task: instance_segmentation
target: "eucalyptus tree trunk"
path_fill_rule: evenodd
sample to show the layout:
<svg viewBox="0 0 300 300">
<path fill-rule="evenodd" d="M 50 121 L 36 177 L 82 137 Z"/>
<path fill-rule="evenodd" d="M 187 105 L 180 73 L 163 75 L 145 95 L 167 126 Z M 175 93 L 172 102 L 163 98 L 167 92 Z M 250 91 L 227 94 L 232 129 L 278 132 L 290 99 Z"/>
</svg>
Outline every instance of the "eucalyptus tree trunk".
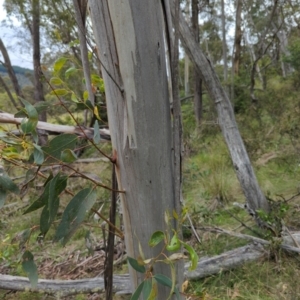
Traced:
<svg viewBox="0 0 300 300">
<path fill-rule="evenodd" d="M 222 42 L 223 54 L 224 72 L 224 80 L 227 81 L 228 72 L 227 57 L 227 50 L 226 33 L 226 28 L 225 11 L 225 5 L 224 1 L 226 0 L 221 0 L 221 6 L 222 14 L 221 12 L 222 30 Z"/>
<path fill-rule="evenodd" d="M 235 34 L 233 52 L 232 62 L 231 75 L 231 99 L 233 102 L 234 98 L 234 76 L 239 74 L 240 63 L 241 49 L 242 31 L 241 27 L 242 15 L 242 0 L 236 0 L 236 9 L 235 30 Z"/>
<path fill-rule="evenodd" d="M 202 80 L 198 71 L 196 67 L 194 65 L 194 109 L 196 121 L 199 126 L 201 124 L 202 116 Z M 196 43 L 199 43 L 200 39 L 199 34 L 199 20 L 198 22 L 199 9 L 198 4 L 199 6 L 199 0 L 192 0 L 192 15 L 191 19 L 192 27 L 193 30 Z"/>
<path fill-rule="evenodd" d="M 236 0 L 236 13 L 235 30 L 234 47 L 233 64 L 232 62 L 234 75 L 238 75 L 239 74 L 240 60 L 241 50 L 241 46 L 242 32 L 241 25 L 242 17 L 241 19 L 242 11 L 242 0 Z"/>
<path fill-rule="evenodd" d="M 4 61 L 3 65 L 7 70 L 9 77 L 12 83 L 16 94 L 18 98 L 19 103 L 22 108 L 23 104 L 20 99 L 22 98 L 24 99 L 25 98 L 20 86 L 18 80 L 11 64 L 10 58 L 8 54 L 7 50 L 1 38 L 0 39 L 0 50 L 2 54 Z M 14 100 L 9 92 L 8 94 L 14 106 L 17 108 L 17 106 L 14 102 Z"/>
<path fill-rule="evenodd" d="M 36 103 L 40 102 L 45 101 L 42 81 L 43 79 L 43 75 L 41 67 L 41 63 L 40 36 L 40 0 L 32 0 L 32 21 L 31 25 L 28 25 L 29 29 L 31 33 L 33 48 L 33 53 L 34 75 L 34 97 Z M 38 131 L 39 141 L 39 145 L 45 145 L 48 139 L 46 133 L 43 131 Z M 42 111 L 39 115 L 39 121 L 47 121 L 47 116 L 46 111 Z"/>
<path fill-rule="evenodd" d="M 159 245 L 153 249 L 148 246 L 148 241 L 151 235 L 157 230 L 166 230 L 164 216 L 166 211 L 172 212 L 178 205 L 174 200 L 175 190 L 174 179 L 176 175 L 174 170 L 170 105 L 163 30 L 164 26 L 163 13 L 160 1 L 136 0 L 113 1 L 109 0 L 90 0 L 89 3 L 93 29 L 101 63 L 106 95 L 108 116 L 113 149 L 116 160 L 116 171 L 119 189 L 125 192 L 120 194 L 124 218 L 126 250 L 129 256 L 136 258 L 140 257 L 139 248 L 139 242 L 147 259 L 155 256 L 160 253 Z M 142 275 L 129 268 L 131 282 L 133 290 L 144 279 Z M 153 272 L 164 274 L 170 277 L 169 265 L 161 263 L 154 266 Z M 159 286 L 158 295 L 159 299 L 167 299 L 170 289 Z M 183 270 L 177 270 L 177 274 L 183 274 Z"/>
<path fill-rule="evenodd" d="M 190 87 L 189 74 L 190 60 L 186 52 L 184 55 L 184 84 L 185 94 L 186 96 L 190 94 Z M 190 11 L 190 0 L 186 0 L 185 9 L 186 18 L 187 20 L 189 19 Z"/>
<path fill-rule="evenodd" d="M 86 89 L 87 89 L 90 102 L 94 105 L 94 94 L 92 88 L 91 79 L 91 75 L 88 56 L 88 52 L 86 36 L 86 28 L 85 24 L 86 22 L 86 18 L 87 0 L 73 0 L 74 7 L 75 13 L 75 17 L 78 29 L 78 34 L 80 42 L 80 46 L 81 58 L 83 69 L 85 79 Z"/>
<path fill-rule="evenodd" d="M 256 210 L 261 209 L 267 212 L 270 209 L 268 203 L 258 184 L 257 180 L 238 128 L 236 122 L 232 106 L 229 99 L 218 78 L 210 62 L 203 53 L 201 49 L 195 40 L 182 14 L 180 14 L 179 27 L 180 38 L 183 45 L 200 74 L 209 94 L 211 99 L 214 101 L 218 115 L 218 119 L 220 127 L 230 153 L 233 165 L 242 189 L 249 205 L 251 209 Z M 172 6 L 172 13 L 174 16 L 174 6 Z"/>
</svg>

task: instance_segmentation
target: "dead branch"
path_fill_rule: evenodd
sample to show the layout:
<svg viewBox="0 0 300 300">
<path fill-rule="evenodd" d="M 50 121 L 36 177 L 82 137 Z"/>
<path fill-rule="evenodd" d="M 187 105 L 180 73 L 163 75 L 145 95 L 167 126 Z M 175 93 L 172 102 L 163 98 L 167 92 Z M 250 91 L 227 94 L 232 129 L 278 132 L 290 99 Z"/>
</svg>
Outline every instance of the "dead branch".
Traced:
<svg viewBox="0 0 300 300">
<path fill-rule="evenodd" d="M 93 139 L 94 134 L 94 130 L 93 128 L 89 128 L 82 126 L 81 127 L 77 126 L 73 126 L 53 124 L 45 122 L 39 121 L 37 125 L 37 129 L 45 130 L 47 132 L 53 134 L 67 133 L 71 134 L 75 134 L 84 137 L 88 137 L 89 139 Z M 20 125 L 23 119 L 24 118 L 15 118 L 14 115 L 4 112 L 0 112 L 0 123 L 9 124 L 13 124 Z M 110 140 L 110 134 L 109 129 L 100 129 L 100 134 L 101 140 Z"/>
</svg>

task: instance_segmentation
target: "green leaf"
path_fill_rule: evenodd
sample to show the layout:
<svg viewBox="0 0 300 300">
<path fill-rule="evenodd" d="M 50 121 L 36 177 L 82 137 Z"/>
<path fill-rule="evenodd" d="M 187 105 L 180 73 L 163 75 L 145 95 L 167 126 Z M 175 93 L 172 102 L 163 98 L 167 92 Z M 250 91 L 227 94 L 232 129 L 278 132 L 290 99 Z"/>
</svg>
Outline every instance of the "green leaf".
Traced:
<svg viewBox="0 0 300 300">
<path fill-rule="evenodd" d="M 190 271 L 195 270 L 197 267 L 198 261 L 199 259 L 197 254 L 193 248 L 189 245 L 183 242 L 181 242 L 181 243 L 188 252 L 189 252 L 191 264 L 189 268 Z"/>
<path fill-rule="evenodd" d="M 176 251 L 180 249 L 181 245 L 181 243 L 178 237 L 177 233 L 175 233 L 172 238 L 170 242 L 166 247 L 167 250 L 170 251 Z"/>
<path fill-rule="evenodd" d="M 71 163 L 77 160 L 77 156 L 76 155 L 73 151 L 69 149 L 66 149 L 62 151 L 61 156 L 61 160 L 66 163 Z"/>
<path fill-rule="evenodd" d="M 8 191 L 17 194 L 19 194 L 19 189 L 17 185 L 7 176 L 3 174 L 0 177 L 0 188 L 4 191 Z"/>
<path fill-rule="evenodd" d="M 34 148 L 33 156 L 34 158 L 34 163 L 38 164 L 36 165 L 41 165 L 44 161 L 44 153 L 41 147 L 42 146 L 36 145 L 38 144 L 33 144 Z"/>
<path fill-rule="evenodd" d="M 36 102 L 38 103 L 34 104 L 35 109 L 36 109 L 38 114 L 40 114 L 42 112 L 46 111 L 51 104 L 44 101 L 40 101 L 42 102 Z"/>
<path fill-rule="evenodd" d="M 22 104 L 24 104 L 26 113 L 29 119 L 34 120 L 38 120 L 38 114 L 36 108 L 31 104 L 27 101 L 23 99 L 20 100 L 24 103 Z"/>
<path fill-rule="evenodd" d="M 36 265 L 34 261 L 34 258 L 31 252 L 29 251 L 25 251 L 22 257 L 23 260 L 22 265 L 23 270 L 27 273 L 29 279 L 32 287 L 34 287 L 37 285 L 38 281 L 38 274 Z"/>
<path fill-rule="evenodd" d="M 73 74 L 77 72 L 78 70 L 74 67 L 70 67 L 70 68 L 66 70 L 65 75 L 67 79 Z"/>
<path fill-rule="evenodd" d="M 63 83 L 63 81 L 58 77 L 52 77 L 50 80 L 50 84 L 53 85 L 62 85 Z"/>
<path fill-rule="evenodd" d="M 165 236 L 164 232 L 160 231 L 157 231 L 153 233 L 148 243 L 150 247 L 154 247 L 160 243 L 160 242 L 164 240 Z"/>
<path fill-rule="evenodd" d="M 52 90 L 50 93 L 50 95 L 60 96 L 64 96 L 68 94 L 69 92 L 69 90 L 65 89 L 54 89 L 56 90 Z"/>
<path fill-rule="evenodd" d="M 97 74 L 91 74 L 91 80 L 94 85 L 97 85 L 102 83 L 103 81 L 103 79 Z"/>
<path fill-rule="evenodd" d="M 143 290 L 143 298 L 144 300 L 148 300 L 149 297 L 151 293 L 152 289 L 152 279 L 150 279 L 152 278 L 148 279 L 144 281 Z"/>
<path fill-rule="evenodd" d="M 61 241 L 64 246 L 75 231 L 83 221 L 85 217 L 86 212 L 89 211 L 94 204 L 96 200 L 97 196 L 96 192 L 92 189 L 86 188 L 77 193 L 70 202 L 63 213 L 62 219 L 57 229 L 54 239 L 54 241 Z"/>
<path fill-rule="evenodd" d="M 130 300 L 138 300 L 140 296 L 140 295 L 142 292 L 144 284 L 144 280 L 137 288 L 131 297 Z"/>
<path fill-rule="evenodd" d="M 71 100 L 76 103 L 80 102 L 79 101 L 75 93 L 73 91 L 71 95 Z"/>
<path fill-rule="evenodd" d="M 61 69 L 65 64 L 68 59 L 65 57 L 61 57 L 59 58 L 55 61 L 53 68 L 55 73 L 56 72 L 59 72 Z"/>
<path fill-rule="evenodd" d="M 156 280 L 156 281 L 162 285 L 172 288 L 173 284 L 171 279 L 168 277 L 162 274 L 157 274 L 152 277 Z M 176 294 L 177 299 L 181 300 L 180 299 L 180 296 L 179 291 L 177 287 L 175 287 L 174 290 Z"/>
<path fill-rule="evenodd" d="M 0 209 L 4 206 L 6 198 L 6 193 L 7 195 L 6 191 L 1 188 L 0 189 Z"/>
<path fill-rule="evenodd" d="M 56 206 L 58 204 L 54 202 L 58 201 L 55 199 L 58 198 L 60 194 L 64 191 L 67 185 L 67 182 L 68 176 L 64 174 L 58 173 L 49 183 L 50 185 L 49 190 L 48 207 L 49 205 L 50 218 L 53 219 L 56 215 L 57 210 Z"/>
<path fill-rule="evenodd" d="M 64 189 L 66 188 L 67 184 L 67 180 L 68 176 L 64 175 L 61 175 L 61 173 L 58 173 L 49 183 L 49 193 L 47 193 L 48 198 L 45 206 L 41 214 L 40 221 L 40 229 L 42 234 L 45 235 L 48 231 L 57 214 L 57 213 L 59 206 L 59 196 Z"/>
<path fill-rule="evenodd" d="M 47 162 L 56 162 L 60 160 L 61 158 L 61 154 L 65 149 L 69 149 L 74 150 L 75 147 L 78 140 L 78 138 L 76 135 L 68 134 L 63 134 L 54 138 L 49 142 L 49 146 L 45 147 L 42 147 L 42 149 L 48 157 L 46 159 Z"/>
<path fill-rule="evenodd" d="M 35 120 L 29 119 L 23 119 L 21 122 L 21 130 L 22 130 L 24 134 L 29 134 L 35 131 L 38 121 L 36 118 L 36 120 L 34 119 Z"/>
<path fill-rule="evenodd" d="M 25 108 L 21 107 L 23 108 L 19 108 L 21 109 L 16 113 L 14 115 L 15 118 L 22 118 L 27 117 L 27 113 Z"/>
<path fill-rule="evenodd" d="M 42 194 L 37 200 L 33 202 L 30 206 L 23 214 L 27 214 L 28 213 L 36 210 L 46 205 L 49 198 L 50 188 L 51 181 L 53 178 L 53 177 L 52 173 L 51 173 L 44 184 L 45 188 Z M 58 176 L 58 175 L 59 174 L 55 175 Z"/>
<path fill-rule="evenodd" d="M 101 138 L 100 137 L 100 133 L 98 121 L 96 120 L 94 124 L 94 135 L 93 139 L 96 144 L 99 143 Z"/>
<path fill-rule="evenodd" d="M 88 100 L 89 98 L 88 92 L 86 89 L 83 94 L 83 97 L 84 101 Z"/>
<path fill-rule="evenodd" d="M 127 258 L 128 262 L 133 269 L 140 273 L 144 273 L 146 272 L 146 268 L 142 265 L 139 264 L 137 260 L 128 256 Z"/>
<path fill-rule="evenodd" d="M 49 204 L 44 206 L 44 207 L 41 214 L 40 223 L 40 229 L 42 234 L 44 235 L 49 231 L 50 227 L 54 220 L 58 210 L 59 206 L 59 197 L 54 198 L 56 199 L 51 199 L 51 215 L 50 213 L 50 209 Z"/>
</svg>

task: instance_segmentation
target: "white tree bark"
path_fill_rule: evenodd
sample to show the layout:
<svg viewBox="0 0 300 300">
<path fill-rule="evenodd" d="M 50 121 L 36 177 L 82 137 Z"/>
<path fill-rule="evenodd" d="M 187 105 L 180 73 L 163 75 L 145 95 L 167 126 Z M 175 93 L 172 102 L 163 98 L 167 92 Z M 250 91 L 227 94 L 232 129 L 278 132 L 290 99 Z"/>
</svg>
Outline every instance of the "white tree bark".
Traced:
<svg viewBox="0 0 300 300">
<path fill-rule="evenodd" d="M 164 215 L 166 211 L 172 211 L 175 206 L 174 199 L 174 170 L 172 160 L 172 154 L 171 123 L 163 29 L 164 25 L 161 3 L 157 1 L 139 0 L 129 0 L 119 1 L 103 0 L 99 1 L 90 0 L 90 10 L 95 38 L 102 66 L 102 72 L 105 84 L 109 123 L 113 148 L 117 159 L 116 170 L 120 189 L 126 191 L 122 196 L 122 205 L 125 229 L 125 239 L 127 252 L 129 256 L 136 258 L 140 256 L 138 245 L 141 244 L 146 258 L 154 257 L 158 254 L 160 249 L 153 249 L 148 246 L 148 241 L 153 231 L 165 229 Z M 129 268 L 132 287 L 135 288 L 144 279 L 142 275 Z M 170 276 L 169 267 L 164 264 L 154 265 L 154 273 L 161 273 Z M 159 288 L 159 299 L 168 299 L 169 289 Z"/>
</svg>

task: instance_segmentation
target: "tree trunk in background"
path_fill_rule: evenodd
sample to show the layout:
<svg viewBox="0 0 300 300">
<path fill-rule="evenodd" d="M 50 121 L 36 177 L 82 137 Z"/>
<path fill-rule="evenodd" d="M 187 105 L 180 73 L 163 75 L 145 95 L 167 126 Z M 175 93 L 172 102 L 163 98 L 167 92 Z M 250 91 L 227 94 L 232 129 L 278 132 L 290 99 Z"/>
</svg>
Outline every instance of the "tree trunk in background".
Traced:
<svg viewBox="0 0 300 300">
<path fill-rule="evenodd" d="M 169 95 L 163 30 L 164 26 L 161 1 L 135 0 L 114 1 L 108 0 L 90 0 L 89 4 L 94 34 L 101 62 L 107 102 L 107 107 L 113 150 L 117 157 L 116 170 L 119 188 L 126 193 L 120 193 L 124 219 L 126 250 L 129 256 L 136 258 L 140 257 L 139 248 L 139 242 L 147 259 L 156 256 L 160 251 L 159 246 L 153 249 L 148 246 L 148 241 L 151 235 L 157 230 L 166 230 L 164 218 L 165 211 L 171 212 L 177 205 L 174 201 L 175 190 L 174 179 L 173 150 Z M 130 266 L 129 270 L 133 290 L 144 279 L 143 275 L 134 271 Z M 154 266 L 154 274 L 162 273 L 170 277 L 170 269 L 168 265 L 162 263 Z M 167 299 L 170 289 L 158 285 L 158 291 L 159 299 Z M 183 269 L 176 272 L 183 274 Z"/>
<path fill-rule="evenodd" d="M 247 201 L 252 210 L 262 209 L 267 212 L 269 211 L 269 205 L 264 195 L 259 186 L 246 150 L 238 129 L 232 107 L 230 101 L 219 80 L 209 60 L 205 56 L 199 46 L 195 41 L 182 14 L 180 14 L 180 24 L 179 28 L 181 41 L 186 51 L 188 52 L 191 59 L 196 66 L 208 91 L 210 98 L 214 101 L 218 115 L 218 119 L 221 129 L 229 150 L 235 171 Z M 172 7 L 172 13 L 174 13 L 174 7 Z"/>
<path fill-rule="evenodd" d="M 90 67 L 89 65 L 88 52 L 86 36 L 86 29 L 85 25 L 86 17 L 87 4 L 87 0 L 73 0 L 73 2 L 75 10 L 75 17 L 78 29 L 78 33 L 80 44 L 81 60 L 83 68 L 84 75 L 86 88 L 88 92 L 90 102 L 94 105 L 94 99 L 95 97 L 92 89 L 91 76 Z"/>
<path fill-rule="evenodd" d="M 32 0 L 32 26 L 30 32 L 31 32 L 33 47 L 33 53 L 34 75 L 34 95 L 36 103 L 40 102 L 45 101 L 43 89 L 43 85 L 42 81 L 43 77 L 43 72 L 42 74 L 40 59 L 41 59 L 40 44 L 40 4 L 39 0 Z M 39 144 L 44 146 L 47 142 L 47 136 L 45 132 L 39 130 Z M 46 122 L 47 120 L 47 115 L 45 110 L 39 114 L 39 120 Z"/>
<path fill-rule="evenodd" d="M 226 28 L 225 11 L 225 7 L 224 0 L 221 0 L 221 6 L 222 14 L 221 12 L 222 28 L 222 42 L 223 54 L 224 72 L 224 77 L 225 83 L 227 80 L 228 73 L 227 56 L 227 50 L 226 33 Z"/>
<path fill-rule="evenodd" d="M 190 93 L 190 85 L 189 74 L 190 60 L 186 52 L 185 51 L 184 62 L 184 84 L 185 96 L 189 95 Z M 186 0 L 185 9 L 186 18 L 188 21 L 190 14 L 190 0 Z"/>
<path fill-rule="evenodd" d="M 233 64 L 232 62 L 233 67 L 234 75 L 238 75 L 239 73 L 240 60 L 241 50 L 241 41 L 242 37 L 241 22 L 242 4 L 242 0 L 236 0 L 236 13 L 235 32 L 234 47 Z"/>
<path fill-rule="evenodd" d="M 190 94 L 190 90 L 189 75 L 189 67 L 190 61 L 188 56 L 185 52 L 184 61 L 184 84 L 185 96 L 188 96 Z"/>
<path fill-rule="evenodd" d="M 20 99 L 21 98 L 25 98 L 23 94 L 17 78 L 14 71 L 6 48 L 1 38 L 0 39 L 0 50 L 4 59 L 4 67 L 6 67 L 9 77 L 12 83 L 16 94 L 19 102 L 22 108 L 23 104 Z M 16 106 L 15 103 L 14 106 Z"/>
<path fill-rule="evenodd" d="M 13 97 L 12 93 L 11 93 L 9 88 L 3 79 L 1 75 L 0 76 L 0 86 L 1 84 L 4 88 L 9 98 L 13 105 L 16 109 L 17 110 L 18 110 L 18 106 L 14 98 Z"/>
<path fill-rule="evenodd" d="M 202 80 L 200 75 L 195 65 L 194 68 L 194 108 L 197 125 L 201 125 L 202 115 Z M 195 38 L 195 42 L 199 44 L 200 39 L 199 34 L 199 26 L 198 17 L 199 13 L 198 0 L 192 0 L 192 15 L 191 19 L 192 27 L 194 34 Z"/>
</svg>

